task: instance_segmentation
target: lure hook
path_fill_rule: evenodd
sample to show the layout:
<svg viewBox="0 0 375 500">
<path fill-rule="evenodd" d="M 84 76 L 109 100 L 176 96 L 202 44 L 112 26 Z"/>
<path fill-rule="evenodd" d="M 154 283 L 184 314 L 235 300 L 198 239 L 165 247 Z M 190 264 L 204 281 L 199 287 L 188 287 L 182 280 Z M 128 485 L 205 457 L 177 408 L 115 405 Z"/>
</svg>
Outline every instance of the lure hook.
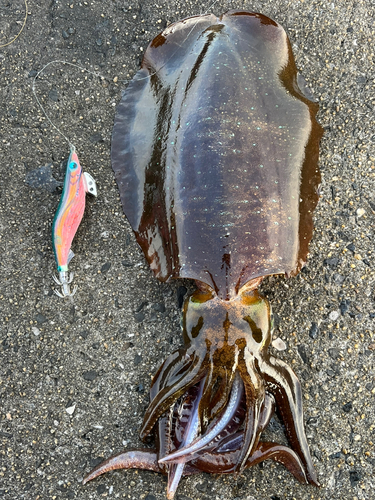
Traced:
<svg viewBox="0 0 375 500">
<path fill-rule="evenodd" d="M 60 271 L 62 272 L 59 272 L 59 278 L 58 278 L 54 275 L 51 276 L 57 285 L 62 286 L 62 289 L 61 294 L 58 290 L 53 290 L 56 295 L 61 298 L 73 297 L 77 290 L 77 285 L 74 286 L 72 292 L 70 289 L 70 285 L 72 282 L 74 277 L 74 273 L 72 271 L 69 275 L 69 273 L 64 271 Z"/>
</svg>

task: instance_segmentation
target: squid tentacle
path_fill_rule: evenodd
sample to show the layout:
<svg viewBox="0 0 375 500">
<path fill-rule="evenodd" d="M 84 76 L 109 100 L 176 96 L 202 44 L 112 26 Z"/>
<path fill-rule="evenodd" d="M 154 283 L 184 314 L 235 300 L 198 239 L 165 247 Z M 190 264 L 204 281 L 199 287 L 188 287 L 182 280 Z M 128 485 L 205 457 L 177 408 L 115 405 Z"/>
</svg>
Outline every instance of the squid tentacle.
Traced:
<svg viewBox="0 0 375 500">
<path fill-rule="evenodd" d="M 169 380 L 169 376 L 165 383 L 165 387 L 154 397 L 146 411 L 140 433 L 141 440 L 144 440 L 152 430 L 156 422 L 169 406 L 172 406 L 183 393 L 198 382 L 204 376 L 207 369 L 204 365 L 204 359 L 202 359 L 197 356 L 184 372 L 176 379 L 171 385 L 166 385 Z"/>
<path fill-rule="evenodd" d="M 186 349 L 178 349 L 171 354 L 164 362 L 160 367 L 157 372 L 153 379 L 150 389 L 150 401 L 152 402 L 160 391 L 165 385 L 165 381 L 169 379 L 171 375 L 171 371 L 177 373 L 181 370 L 186 370 L 190 366 L 194 359 L 187 353 Z"/>
<path fill-rule="evenodd" d="M 211 380 L 207 380 L 205 390 L 199 408 L 202 426 L 202 428 L 206 428 L 209 423 L 220 413 L 224 411 L 230 397 L 230 394 L 236 373 L 238 364 L 238 360 L 239 354 L 238 349 L 233 347 L 228 355 L 229 361 L 223 366 L 218 358 L 220 359 L 221 351 L 214 351 L 209 360 L 212 375 Z M 213 398 L 212 395 L 212 390 L 219 378 L 224 373 L 225 385 L 220 384 Z"/>
<path fill-rule="evenodd" d="M 198 409 L 202 396 L 206 380 L 204 377 L 199 384 L 198 392 L 193 402 L 192 407 L 181 445 L 184 447 L 189 445 L 196 437 L 199 431 L 200 425 L 200 421 L 198 413 Z M 172 499 L 176 491 L 181 478 L 184 474 L 185 460 L 177 464 L 171 464 L 169 468 L 168 475 L 167 495 L 167 499 Z M 184 405 L 181 401 L 180 408 Z"/>
<path fill-rule="evenodd" d="M 214 473 L 231 473 L 235 471 L 243 442 L 243 431 L 231 436 L 231 440 L 226 443 L 226 445 L 216 450 L 200 456 L 188 465 L 205 472 Z M 268 442 L 259 442 L 253 453 L 246 461 L 245 468 L 248 468 L 268 459 L 271 459 L 284 465 L 289 472 L 302 484 L 308 484 L 308 482 L 302 462 L 297 454 L 291 449 L 278 443 Z"/>
<path fill-rule="evenodd" d="M 229 390 L 232 386 L 233 381 L 234 373 L 220 367 L 221 368 L 217 370 L 218 374 L 217 381 L 220 377 L 221 380 L 214 395 L 211 400 L 208 404 L 208 416 L 210 422 L 224 407 L 229 398 Z"/>
<path fill-rule="evenodd" d="M 225 384 L 220 384 L 220 385 L 209 407 L 209 421 L 213 420 L 220 413 L 224 410 L 228 401 L 230 397 L 230 393 L 236 376 L 238 365 L 238 356 L 235 356 L 231 365 L 230 368 L 223 368 L 224 373 L 224 377 L 223 377 Z"/>
<path fill-rule="evenodd" d="M 236 470 L 242 470 L 245 466 L 247 460 L 257 445 L 259 441 L 261 431 L 259 429 L 260 418 L 265 397 L 265 389 L 263 380 L 255 367 L 254 358 L 252 357 L 245 357 L 239 365 L 239 369 L 245 387 L 246 403 L 247 410 L 245 420 L 244 442 L 240 453 Z"/>
<path fill-rule="evenodd" d="M 208 421 L 208 403 L 211 399 L 212 395 L 212 389 L 217 379 L 217 374 L 218 370 L 217 370 L 212 362 L 212 359 L 209 358 L 207 364 L 207 372 L 203 392 L 198 409 L 196 410 L 198 411 L 202 430 Z"/>
<path fill-rule="evenodd" d="M 286 431 L 287 437 L 293 449 L 299 456 L 306 469 L 308 482 L 318 487 L 319 484 L 310 453 L 305 433 L 303 419 L 303 415 L 302 394 L 300 382 L 294 372 L 286 363 L 271 356 L 268 361 L 264 360 L 261 364 L 261 372 L 264 377 L 268 391 L 274 395 L 278 409 L 279 409 Z M 287 400 L 288 404 L 284 404 Z"/>
<path fill-rule="evenodd" d="M 211 451 L 217 454 L 234 450 L 241 447 L 243 442 L 243 438 L 244 430 L 239 430 L 245 418 L 245 413 L 246 409 L 244 407 L 245 401 L 244 396 L 239 405 L 235 416 L 221 435 L 215 441 L 214 446 L 210 446 L 207 451 Z M 264 402 L 262 406 L 259 421 L 258 429 L 260 434 L 269 423 L 270 419 L 274 412 L 274 399 L 272 395 L 266 392 Z M 236 439 L 238 443 L 236 446 Z"/>
<path fill-rule="evenodd" d="M 246 467 L 250 467 L 268 459 L 271 459 L 284 465 L 287 470 L 292 473 L 295 478 L 302 484 L 308 484 L 308 482 L 302 461 L 296 453 L 291 449 L 278 443 L 268 442 L 260 442 L 256 450 L 249 458 L 246 464 Z"/>
<path fill-rule="evenodd" d="M 214 440 L 225 428 L 233 417 L 241 400 L 243 391 L 243 384 L 238 373 L 233 384 L 230 398 L 227 406 L 222 416 L 220 416 L 212 427 L 202 436 L 195 440 L 188 446 L 183 447 L 159 460 L 160 463 L 168 462 L 189 461 L 194 458 L 196 453 L 202 450 Z"/>
<path fill-rule="evenodd" d="M 273 395 L 265 391 L 265 396 L 261 411 L 258 428 L 260 434 L 266 429 L 275 411 L 276 406 L 275 399 Z"/>
<path fill-rule="evenodd" d="M 154 471 L 157 472 L 162 472 L 162 470 L 158 464 L 156 450 L 144 449 L 136 449 L 134 450 L 127 450 L 114 455 L 100 463 L 85 476 L 82 482 L 83 485 L 95 478 L 109 471 L 123 469 L 129 469 L 134 468 Z"/>
<path fill-rule="evenodd" d="M 172 405 L 159 419 L 157 428 L 156 437 L 156 442 L 158 453 L 158 459 L 170 453 L 172 449 L 174 449 L 172 441 L 172 423 L 174 408 Z M 168 472 L 168 468 L 166 464 L 160 464 L 160 468 L 166 475 Z"/>
</svg>

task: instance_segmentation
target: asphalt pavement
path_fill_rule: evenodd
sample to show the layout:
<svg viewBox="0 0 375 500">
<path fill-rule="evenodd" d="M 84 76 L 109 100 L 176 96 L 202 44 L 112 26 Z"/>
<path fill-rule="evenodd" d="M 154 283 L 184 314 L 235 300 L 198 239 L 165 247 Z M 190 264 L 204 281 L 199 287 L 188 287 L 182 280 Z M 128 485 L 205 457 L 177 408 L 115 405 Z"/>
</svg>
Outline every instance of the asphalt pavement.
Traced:
<svg viewBox="0 0 375 500">
<path fill-rule="evenodd" d="M 301 485 L 279 464 L 268 461 L 237 476 L 198 475 L 182 480 L 177 496 L 178 500 L 315 500 L 322 499 L 369 500 L 374 498 L 375 354 L 374 251 L 375 179 L 375 8 L 372 0 L 320 1 L 218 1 L 212 6 L 196 1 L 89 0 L 85 1 L 29 0 L 27 22 L 19 37 L 0 51 L 0 499 L 17 500 L 126 498 L 152 500 L 165 498 L 166 478 L 148 471 L 114 471 L 82 487 L 82 477 L 100 460 L 124 448 L 142 446 L 138 434 L 147 405 L 149 384 L 160 363 L 183 343 L 180 332 L 181 300 L 190 282 L 159 283 L 150 272 L 122 210 L 110 162 L 110 141 L 116 104 L 138 67 L 148 44 L 169 23 L 207 11 L 220 14 L 233 8 L 261 12 L 282 24 L 290 37 L 297 65 L 320 104 L 318 119 L 325 131 L 321 144 L 321 198 L 314 215 L 315 229 L 307 265 L 296 278 L 273 277 L 264 282 L 261 289 L 271 301 L 277 319 L 274 337 L 282 339 L 287 348 L 276 355 L 292 366 L 302 383 L 307 438 L 322 488 Z M 82 165 L 97 180 L 98 198 L 88 197 L 85 215 L 73 244 L 74 258 L 71 263 L 78 289 L 73 301 L 60 299 L 53 292 L 55 266 L 51 242 L 51 224 L 60 198 L 69 147 L 62 133 L 75 145 Z M 24 0 L 0 0 L 0 46 L 8 42 L 21 28 L 25 13 Z M 36 92 L 51 120 L 62 132 L 55 130 L 40 110 L 31 89 L 34 77 L 47 63 L 51 63 L 36 81 Z M 268 433 L 283 443 L 283 430 L 277 418 L 272 420 Z M 63 61 L 88 69 L 88 73 Z"/>
</svg>

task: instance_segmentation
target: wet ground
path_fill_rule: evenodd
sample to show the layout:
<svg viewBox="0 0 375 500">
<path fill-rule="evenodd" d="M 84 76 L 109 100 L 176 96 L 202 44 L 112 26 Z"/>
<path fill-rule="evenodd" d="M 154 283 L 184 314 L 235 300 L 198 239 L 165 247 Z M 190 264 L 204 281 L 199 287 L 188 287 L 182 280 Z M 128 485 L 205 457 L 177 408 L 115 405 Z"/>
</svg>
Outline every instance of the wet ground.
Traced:
<svg viewBox="0 0 375 500">
<path fill-rule="evenodd" d="M 315 214 L 315 231 L 306 268 L 295 279 L 271 278 L 261 288 L 271 301 L 278 321 L 274 336 L 283 339 L 288 349 L 277 355 L 293 367 L 302 382 L 307 436 L 322 488 L 300 486 L 282 466 L 269 461 L 236 477 L 199 475 L 182 481 L 176 498 L 242 500 L 370 499 L 374 496 L 375 354 L 374 251 L 375 173 L 374 4 L 368 1 L 217 1 L 212 8 L 199 2 L 98 0 L 86 1 L 29 0 L 27 24 L 16 42 L 0 49 L 0 231 L 0 498 L 13 500 L 126 498 L 152 500 L 164 498 L 166 479 L 153 473 L 133 471 L 111 473 L 82 487 L 81 480 L 85 473 L 102 458 L 125 447 L 141 446 L 138 433 L 146 406 L 151 379 L 161 361 L 181 344 L 179 303 L 188 283 L 161 284 L 151 275 L 122 211 L 110 163 L 110 140 L 116 103 L 136 70 L 149 41 L 170 22 L 208 10 L 218 14 L 233 8 L 259 11 L 277 20 L 288 30 L 298 66 L 321 105 L 318 119 L 326 131 L 321 146 L 322 196 Z M 73 301 L 59 299 L 52 291 L 55 267 L 51 244 L 51 223 L 59 200 L 69 148 L 61 134 L 44 117 L 32 93 L 33 77 L 49 62 L 53 61 L 36 81 L 36 92 L 52 121 L 75 145 L 83 167 L 97 179 L 98 198 L 88 200 L 85 216 L 72 247 L 76 255 L 71 264 L 78 290 Z M 24 15 L 24 0 L 0 0 L 0 46 L 13 38 L 21 28 Z M 282 441 L 283 431 L 276 418 L 268 430 Z M 74 63 L 104 77 L 95 76 L 60 61 Z"/>
</svg>

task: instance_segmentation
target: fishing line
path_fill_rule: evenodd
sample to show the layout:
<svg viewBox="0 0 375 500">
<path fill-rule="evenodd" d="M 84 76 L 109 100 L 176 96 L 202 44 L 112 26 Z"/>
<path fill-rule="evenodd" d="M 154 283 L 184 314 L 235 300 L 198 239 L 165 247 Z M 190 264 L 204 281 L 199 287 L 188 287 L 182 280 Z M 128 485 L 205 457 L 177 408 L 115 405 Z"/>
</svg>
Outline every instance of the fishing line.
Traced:
<svg viewBox="0 0 375 500">
<path fill-rule="evenodd" d="M 59 64 L 68 65 L 79 69 L 105 81 L 105 77 L 95 72 L 89 70 L 77 64 L 61 60 L 53 60 L 44 65 L 43 67 L 35 76 L 32 83 L 32 90 L 35 98 L 44 115 L 53 128 L 68 142 L 70 149 L 70 154 L 65 175 L 64 186 L 61 199 L 54 220 L 52 227 L 52 237 L 53 249 L 59 277 L 53 276 L 55 283 L 62 287 L 61 292 L 55 289 L 54 293 L 61 298 L 69 298 L 73 303 L 73 297 L 77 289 L 76 284 L 71 290 L 71 285 L 74 274 L 68 271 L 68 266 L 74 255 L 71 249 L 71 244 L 82 219 L 83 214 L 85 207 L 85 202 L 86 192 L 96 196 L 97 192 L 96 184 L 94 178 L 88 173 L 83 171 L 80 165 L 78 157 L 75 151 L 75 147 L 67 136 L 53 123 L 39 99 L 36 92 L 36 81 L 43 71 L 49 66 L 53 64 Z"/>
<path fill-rule="evenodd" d="M 6 47 L 7 46 L 11 44 L 19 37 L 23 30 L 26 24 L 27 19 L 28 15 L 28 9 L 27 0 L 24 0 L 25 6 L 25 17 L 21 28 L 17 35 L 10 41 L 5 44 L 1 45 L 0 44 L 0 48 Z"/>
<path fill-rule="evenodd" d="M 53 64 L 62 64 L 71 66 L 77 68 L 94 76 L 101 78 L 101 80 L 105 80 L 106 78 L 98 73 L 89 70 L 81 66 L 67 61 L 61 60 L 53 60 L 44 65 L 42 69 L 37 73 L 33 80 L 32 85 L 32 90 L 35 98 L 41 110 L 46 118 L 50 124 L 65 140 L 68 143 L 71 150 L 74 150 L 75 148 L 69 138 L 53 123 L 39 99 L 36 92 L 36 81 L 39 77 L 46 69 L 49 66 Z M 189 37 L 199 21 L 196 21 L 184 39 L 182 43 L 183 45 Z M 153 73 L 148 75 L 140 80 L 148 79 L 156 74 L 166 65 L 168 61 Z M 206 15 L 213 7 L 219 0 L 214 0 L 208 7 L 202 15 Z M 174 56 L 178 49 L 177 47 L 175 51 L 168 60 L 170 60 Z M 27 13 L 27 8 L 26 11 L 26 16 L 24 21 L 24 25 L 26 23 Z M 25 0 L 25 5 L 27 5 L 27 0 Z M 124 80 L 124 83 L 129 81 L 128 80 Z M 21 32 L 16 36 L 18 37 Z M 21 30 L 22 32 L 23 26 Z"/>
<path fill-rule="evenodd" d="M 49 117 L 45 109 L 41 103 L 37 95 L 36 90 L 36 81 L 40 75 L 46 68 L 52 64 L 56 64 L 56 63 L 68 65 L 77 68 L 94 76 L 98 77 L 102 80 L 105 80 L 106 78 L 98 73 L 93 72 L 79 65 L 69 62 L 61 60 L 54 60 L 47 63 L 36 75 L 33 80 L 32 85 L 32 90 L 35 98 L 44 115 L 53 128 L 67 141 L 71 150 L 75 149 L 73 144 L 71 142 L 68 137 L 64 135 L 60 129 L 55 125 Z"/>
</svg>

